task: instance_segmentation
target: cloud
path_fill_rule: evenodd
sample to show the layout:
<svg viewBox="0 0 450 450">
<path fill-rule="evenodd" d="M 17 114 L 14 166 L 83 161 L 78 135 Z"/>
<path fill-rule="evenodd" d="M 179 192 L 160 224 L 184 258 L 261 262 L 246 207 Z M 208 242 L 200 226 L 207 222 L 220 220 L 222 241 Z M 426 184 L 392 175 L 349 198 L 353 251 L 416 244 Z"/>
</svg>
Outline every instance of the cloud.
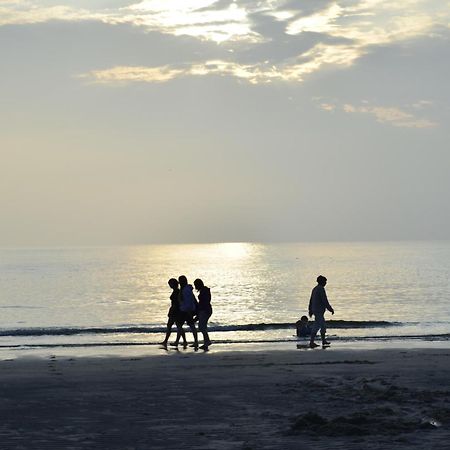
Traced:
<svg viewBox="0 0 450 450">
<path fill-rule="evenodd" d="M 125 84 L 131 82 L 151 82 L 158 83 L 168 81 L 182 74 L 186 74 L 186 70 L 172 69 L 168 66 L 157 67 L 153 68 L 149 67 L 130 66 L 118 66 L 110 69 L 102 70 L 96 70 L 80 76 L 82 78 L 89 78 L 98 83 L 108 84 L 121 83 Z"/>
<path fill-rule="evenodd" d="M 101 8 L 91 6 L 89 1 L 77 2 L 73 0 L 9 0 L 0 2 L 0 25 L 13 24 L 29 24 L 54 20 L 69 21 L 96 21 L 111 25 L 127 24 L 145 32 L 154 32 L 176 36 L 190 36 L 199 40 L 226 45 L 230 52 L 231 61 L 222 61 L 218 51 L 215 59 L 219 61 L 214 69 L 208 69 L 211 65 L 208 60 L 198 62 L 186 61 L 190 67 L 181 69 L 174 67 L 125 67 L 120 64 L 105 71 L 92 71 L 89 76 L 99 82 L 129 82 L 136 81 L 167 82 L 176 77 L 214 73 L 218 73 L 246 80 L 251 83 L 268 83 L 276 80 L 288 82 L 300 82 L 309 74 L 331 67 L 349 67 L 376 46 L 392 44 L 423 36 L 432 36 L 438 26 L 448 28 L 450 13 L 447 3 L 440 0 L 403 0 L 399 3 L 388 0 L 324 0 L 305 5 L 300 2 L 276 0 L 145 0 L 118 4 L 117 0 L 103 0 Z M 261 59 L 247 64 L 242 60 L 252 52 L 261 55 Z M 278 51 L 281 45 L 286 49 L 281 60 Z M 264 61 L 274 61 L 278 64 L 270 65 Z M 274 40 L 282 44 L 273 45 Z"/>
<path fill-rule="evenodd" d="M 334 64 L 345 66 L 349 65 L 357 56 L 352 47 L 342 46 L 332 47 L 319 44 L 294 60 L 278 66 L 272 65 L 266 62 L 255 64 L 242 64 L 231 61 L 217 60 L 211 60 L 204 63 L 193 64 L 182 68 L 167 65 L 158 67 L 139 67 L 131 66 L 127 67 L 119 66 L 104 70 L 96 70 L 80 75 L 80 77 L 99 83 L 112 84 L 117 83 L 144 82 L 155 83 L 169 81 L 177 77 L 218 75 L 229 76 L 246 81 L 252 84 L 269 83 L 276 81 L 302 81 L 304 76 L 318 70 L 321 66 Z"/>
<path fill-rule="evenodd" d="M 322 103 L 319 105 L 321 109 L 325 111 L 329 111 L 331 112 L 335 110 L 336 109 L 336 105 L 329 103 Z"/>
<path fill-rule="evenodd" d="M 90 10 L 77 8 L 67 5 L 44 6 L 36 4 L 35 2 L 18 0 L 14 1 L 7 0 L 7 1 L 0 1 L 0 26 L 9 25 L 21 25 L 41 23 L 56 20 L 72 22 L 87 20 L 96 20 L 101 21 L 106 20 L 106 16 L 100 13 L 96 13 Z"/>
<path fill-rule="evenodd" d="M 145 26 L 153 30 L 159 30 L 163 32 L 176 35 L 187 35 L 220 42 L 237 39 L 242 39 L 255 41 L 259 39 L 257 34 L 251 30 L 247 10 L 232 1 L 219 9 L 214 8 L 218 0 L 145 0 L 139 3 L 123 9 L 124 17 L 117 20 L 128 22 L 141 26 Z"/>
<path fill-rule="evenodd" d="M 372 116 L 376 119 L 377 122 L 391 125 L 395 127 L 412 128 L 416 128 L 421 129 L 438 127 L 438 123 L 425 118 L 421 118 L 404 108 L 393 106 L 374 106 L 364 100 L 361 105 L 355 105 L 347 103 L 340 105 L 330 102 L 324 102 L 320 98 L 314 100 L 318 103 L 318 107 L 324 111 L 331 112 L 338 110 L 338 109 L 349 114 L 364 114 Z M 423 100 L 417 103 L 427 105 L 431 104 L 431 102 Z M 415 108 L 413 104 L 411 108 Z"/>
<path fill-rule="evenodd" d="M 433 102 L 428 100 L 421 100 L 412 104 L 411 107 L 418 110 L 423 109 L 429 107 L 433 105 Z"/>
<path fill-rule="evenodd" d="M 286 29 L 287 34 L 293 34 L 293 35 L 304 32 L 328 33 L 331 31 L 337 26 L 336 21 L 343 13 L 343 9 L 336 2 L 326 9 L 311 15 L 299 18 L 289 23 Z M 278 13 L 280 16 L 281 12 Z"/>
<path fill-rule="evenodd" d="M 344 104 L 343 110 L 348 113 L 359 113 L 373 115 L 379 123 L 386 123 L 396 127 L 415 128 L 432 128 L 437 126 L 438 124 L 427 119 L 416 118 L 413 114 L 397 107 L 364 106 L 355 106 L 348 104 Z"/>
<path fill-rule="evenodd" d="M 245 65 L 219 60 L 213 60 L 203 63 L 195 64 L 179 69 L 170 66 L 152 67 L 127 67 L 119 66 L 104 70 L 93 71 L 79 76 L 97 83 L 109 84 L 137 82 L 158 83 L 168 81 L 178 77 L 185 76 L 226 75 L 235 77 L 246 81 L 252 84 L 256 84 L 260 82 L 269 82 L 275 79 L 280 79 L 285 75 L 274 68 L 266 67 L 260 64 L 256 65 Z"/>
<path fill-rule="evenodd" d="M 116 7 L 112 1 L 109 6 L 107 1 L 103 9 L 86 8 L 79 8 L 73 1 L 63 0 L 58 5 L 45 5 L 45 1 L 41 2 L 31 0 L 13 1 L 0 1 L 0 25 L 11 25 L 40 23 L 54 20 L 67 21 L 94 20 L 113 25 L 122 24 L 129 24 L 143 29 L 147 31 L 156 31 L 177 36 L 185 35 L 218 42 L 239 40 L 256 42 L 261 39 L 258 33 L 252 31 L 247 10 L 232 2 L 219 9 L 208 9 L 216 4 L 218 0 L 146 0 L 126 6 Z"/>
</svg>

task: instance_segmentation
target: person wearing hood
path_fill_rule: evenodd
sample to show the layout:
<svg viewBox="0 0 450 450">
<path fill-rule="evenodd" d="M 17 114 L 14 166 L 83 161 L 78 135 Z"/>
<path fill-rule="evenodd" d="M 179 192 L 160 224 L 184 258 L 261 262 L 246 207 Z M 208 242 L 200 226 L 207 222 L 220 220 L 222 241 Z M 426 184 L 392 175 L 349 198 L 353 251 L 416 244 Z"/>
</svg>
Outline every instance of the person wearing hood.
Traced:
<svg viewBox="0 0 450 450">
<path fill-rule="evenodd" d="M 198 347 L 198 338 L 194 318 L 197 312 L 197 301 L 193 293 L 193 287 L 188 282 L 186 276 L 182 275 L 178 278 L 180 288 L 179 301 L 180 319 L 177 325 L 178 328 L 176 340 L 172 345 L 177 346 L 182 335 L 182 328 L 184 323 L 187 323 L 191 330 L 194 338 L 194 342 L 192 346 L 197 349 Z"/>
<path fill-rule="evenodd" d="M 209 288 L 205 285 L 201 279 L 196 279 L 194 282 L 195 289 L 198 291 L 198 298 L 199 302 L 197 311 L 197 315 L 199 323 L 198 328 L 202 332 L 204 340 L 203 344 L 200 348 L 207 350 L 211 342 L 208 333 L 207 329 L 207 325 L 208 321 L 212 314 L 211 299 L 211 293 Z"/>
</svg>

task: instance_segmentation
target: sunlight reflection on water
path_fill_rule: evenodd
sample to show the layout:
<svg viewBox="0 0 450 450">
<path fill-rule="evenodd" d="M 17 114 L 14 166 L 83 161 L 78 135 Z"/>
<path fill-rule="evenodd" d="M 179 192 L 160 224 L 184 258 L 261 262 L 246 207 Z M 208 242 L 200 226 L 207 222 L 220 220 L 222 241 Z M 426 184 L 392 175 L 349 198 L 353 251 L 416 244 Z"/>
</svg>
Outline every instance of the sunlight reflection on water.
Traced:
<svg viewBox="0 0 450 450">
<path fill-rule="evenodd" d="M 318 273 L 328 277 L 327 293 L 336 313 L 333 320 L 381 320 L 405 322 L 429 322 L 431 327 L 437 319 L 448 320 L 450 291 L 450 246 L 448 242 L 405 243 L 352 243 L 274 244 L 242 243 L 143 246 L 110 248 L 40 249 L 0 250 L 1 327 L 60 326 L 103 326 L 137 324 L 164 324 L 169 305 L 167 279 L 185 274 L 191 282 L 199 276 L 212 289 L 214 314 L 211 321 L 221 325 L 255 323 L 292 322 L 306 312 L 310 293 Z"/>
</svg>

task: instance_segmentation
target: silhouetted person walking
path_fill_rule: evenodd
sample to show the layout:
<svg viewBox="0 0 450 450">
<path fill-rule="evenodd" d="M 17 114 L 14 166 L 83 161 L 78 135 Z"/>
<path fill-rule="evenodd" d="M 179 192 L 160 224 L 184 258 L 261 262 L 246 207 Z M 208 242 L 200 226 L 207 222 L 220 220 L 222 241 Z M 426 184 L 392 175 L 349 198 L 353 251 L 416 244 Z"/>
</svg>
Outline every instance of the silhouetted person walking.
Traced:
<svg viewBox="0 0 450 450">
<path fill-rule="evenodd" d="M 330 343 L 326 341 L 325 335 L 326 333 L 326 327 L 324 315 L 326 310 L 327 310 L 334 314 L 334 310 L 330 304 L 329 304 L 325 290 L 325 286 L 327 283 L 327 279 L 321 275 L 317 277 L 317 285 L 313 288 L 309 304 L 309 316 L 314 315 L 314 324 L 311 331 L 310 347 L 313 348 L 319 346 L 314 341 L 318 330 L 320 329 L 322 341 L 322 345 L 326 345 Z"/>
<path fill-rule="evenodd" d="M 177 324 L 177 329 L 181 327 L 178 325 L 180 321 L 180 308 L 179 297 L 180 293 L 178 281 L 174 278 L 172 278 L 168 281 L 168 285 L 172 288 L 172 292 L 170 296 L 171 304 L 170 308 L 168 312 L 168 318 L 166 334 L 164 341 L 160 344 L 167 348 L 167 343 L 170 336 L 172 328 L 175 323 Z M 181 334 L 183 341 L 184 346 L 188 345 L 187 344 L 184 330 L 180 329 L 182 330 Z"/>
<path fill-rule="evenodd" d="M 205 285 L 201 279 L 196 279 L 194 282 L 195 289 L 198 291 L 198 301 L 199 301 L 197 310 L 198 324 L 199 331 L 203 333 L 203 344 L 200 348 L 207 350 L 211 342 L 208 333 L 207 329 L 207 325 L 208 321 L 212 314 L 211 299 L 211 293 L 209 288 Z"/>
<path fill-rule="evenodd" d="M 183 331 L 182 327 L 184 323 L 187 323 L 191 330 L 194 338 L 194 342 L 193 346 L 198 349 L 198 342 L 197 331 L 195 327 L 194 316 L 196 313 L 197 305 L 197 301 L 194 295 L 192 286 L 187 283 L 187 278 L 183 275 L 178 278 L 180 286 L 180 293 L 179 297 L 180 309 L 180 320 L 178 324 L 177 338 L 173 345 L 177 346 Z"/>
</svg>

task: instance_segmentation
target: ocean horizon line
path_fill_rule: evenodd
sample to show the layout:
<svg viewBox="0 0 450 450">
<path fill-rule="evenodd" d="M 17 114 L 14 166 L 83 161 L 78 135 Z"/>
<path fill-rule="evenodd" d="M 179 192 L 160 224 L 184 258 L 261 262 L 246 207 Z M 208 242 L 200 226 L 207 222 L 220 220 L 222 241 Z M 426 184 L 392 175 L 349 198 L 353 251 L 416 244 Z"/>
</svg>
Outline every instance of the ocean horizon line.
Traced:
<svg viewBox="0 0 450 450">
<path fill-rule="evenodd" d="M 185 246 L 208 245 L 237 244 L 270 245 L 319 244 L 378 244 L 401 243 L 433 243 L 450 242 L 450 238 L 435 238 L 431 239 L 423 238 L 408 238 L 406 239 L 398 238 L 396 239 L 348 239 L 338 240 L 334 239 L 324 240 L 297 240 L 261 241 L 259 240 L 255 241 L 247 240 L 235 241 L 231 240 L 227 241 L 184 242 L 159 242 L 137 243 L 110 243 L 100 244 L 102 243 L 92 244 L 83 243 L 77 244 L 41 244 L 35 245 L 31 244 L 17 245 L 19 244 L 9 245 L 0 245 L 0 250 L 38 250 L 61 249 L 81 249 L 124 248 L 147 247 L 170 246 Z"/>
</svg>

